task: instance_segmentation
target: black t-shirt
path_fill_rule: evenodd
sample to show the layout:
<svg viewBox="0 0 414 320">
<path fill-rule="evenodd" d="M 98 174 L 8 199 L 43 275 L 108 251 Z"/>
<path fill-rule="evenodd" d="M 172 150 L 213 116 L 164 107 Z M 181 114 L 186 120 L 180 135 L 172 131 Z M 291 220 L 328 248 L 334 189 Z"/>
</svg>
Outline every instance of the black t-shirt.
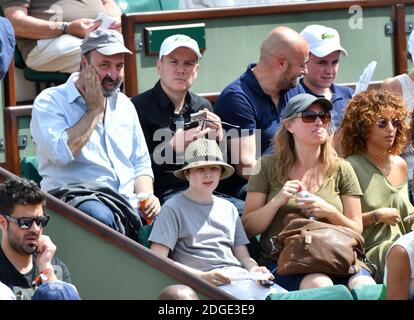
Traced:
<svg viewBox="0 0 414 320">
<path fill-rule="evenodd" d="M 183 163 L 179 163 L 175 154 L 173 155 L 173 159 L 168 163 L 159 164 L 154 161 L 154 150 L 158 145 L 158 150 L 165 142 L 167 137 L 176 131 L 175 120 L 182 115 L 185 123 L 190 122 L 190 114 L 197 112 L 205 108 L 212 112 L 212 105 L 208 100 L 193 93 L 188 92 L 185 98 L 185 102 L 180 114 L 174 114 L 175 106 L 163 90 L 159 80 L 154 87 L 136 96 L 131 99 L 137 111 L 151 158 L 154 175 L 154 185 L 155 193 L 158 197 L 163 198 L 163 194 L 171 190 L 177 190 L 187 187 L 187 182 L 174 176 L 173 171 L 180 169 Z M 160 139 L 154 136 L 154 133 L 160 129 L 164 131 L 158 131 Z"/>
<path fill-rule="evenodd" d="M 15 295 L 17 300 L 30 300 L 36 286 L 33 282 L 35 278 L 39 273 L 38 267 L 34 264 L 34 267 L 28 273 L 24 274 L 20 273 L 12 264 L 8 259 L 0 247 L 0 281 L 6 285 L 11 288 Z M 68 269 L 64 263 L 54 256 L 52 259 L 52 265 L 55 273 L 58 279 L 66 282 L 71 283 L 71 276 Z"/>
</svg>

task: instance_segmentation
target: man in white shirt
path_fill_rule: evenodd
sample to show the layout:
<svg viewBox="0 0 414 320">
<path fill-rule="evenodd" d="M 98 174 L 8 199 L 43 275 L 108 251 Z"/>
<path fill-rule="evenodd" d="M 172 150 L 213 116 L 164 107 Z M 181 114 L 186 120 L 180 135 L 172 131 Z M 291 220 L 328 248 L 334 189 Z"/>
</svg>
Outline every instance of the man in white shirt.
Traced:
<svg viewBox="0 0 414 320">
<path fill-rule="evenodd" d="M 124 53 L 132 53 L 124 46 L 122 35 L 117 31 L 99 29 L 89 34 L 82 43 L 81 48 L 82 56 L 80 72 L 72 74 L 66 83 L 60 86 L 44 90 L 34 101 L 31 124 L 31 132 L 38 151 L 39 161 L 39 172 L 43 179 L 41 183 L 42 189 L 53 193 L 70 185 L 78 185 L 84 183 L 98 183 L 123 196 L 136 211 L 138 204 L 137 194 L 141 192 L 149 193 L 150 197 L 143 214 L 148 217 L 154 217 L 160 209 L 160 203 L 153 193 L 153 173 L 146 143 L 135 109 L 129 98 L 119 91 L 124 72 Z M 95 199 L 82 202 L 78 208 L 120 232 L 115 214 L 101 201 Z"/>
</svg>

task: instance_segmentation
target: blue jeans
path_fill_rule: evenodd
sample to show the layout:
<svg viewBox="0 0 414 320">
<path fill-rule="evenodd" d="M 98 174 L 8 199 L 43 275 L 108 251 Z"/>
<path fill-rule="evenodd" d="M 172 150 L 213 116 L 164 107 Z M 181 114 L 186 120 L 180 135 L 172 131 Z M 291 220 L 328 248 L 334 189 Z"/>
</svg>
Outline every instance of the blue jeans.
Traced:
<svg viewBox="0 0 414 320">
<path fill-rule="evenodd" d="M 118 231 L 119 231 L 117 225 L 115 221 L 113 212 L 104 204 L 97 200 L 87 200 L 78 205 L 77 209 L 85 213 L 101 222 L 110 227 Z"/>
</svg>

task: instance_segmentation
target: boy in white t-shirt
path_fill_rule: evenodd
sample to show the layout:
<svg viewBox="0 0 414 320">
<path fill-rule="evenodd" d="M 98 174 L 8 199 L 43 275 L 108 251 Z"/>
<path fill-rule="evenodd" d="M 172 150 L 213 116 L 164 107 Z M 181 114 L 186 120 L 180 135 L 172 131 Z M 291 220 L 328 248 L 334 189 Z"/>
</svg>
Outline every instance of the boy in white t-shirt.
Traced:
<svg viewBox="0 0 414 320">
<path fill-rule="evenodd" d="M 229 201 L 212 195 L 220 180 L 229 177 L 235 170 L 224 161 L 219 146 L 212 140 L 201 138 L 189 144 L 185 152 L 185 164 L 183 168 L 174 172 L 177 177 L 188 180 L 189 188 L 181 194 L 174 196 L 165 203 L 156 219 L 149 239 L 152 250 L 165 257 L 169 257 L 188 271 L 231 294 L 242 299 L 264 299 L 268 294 L 279 290 L 286 291 L 276 285 L 267 288 L 258 283 L 267 284 L 274 278 L 266 267 L 260 267 L 250 256 L 246 246 L 249 242 L 241 223 L 237 210 Z"/>
</svg>

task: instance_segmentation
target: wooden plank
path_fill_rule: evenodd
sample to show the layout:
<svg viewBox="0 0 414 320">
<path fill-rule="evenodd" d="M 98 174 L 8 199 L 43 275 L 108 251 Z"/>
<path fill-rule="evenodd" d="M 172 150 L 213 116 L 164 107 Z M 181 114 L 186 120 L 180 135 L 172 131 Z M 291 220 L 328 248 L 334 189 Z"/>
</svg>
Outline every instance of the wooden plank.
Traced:
<svg viewBox="0 0 414 320">
<path fill-rule="evenodd" d="M 137 64 L 136 66 L 135 45 L 135 30 L 134 26 L 135 22 L 131 19 L 127 19 L 127 15 L 123 14 L 121 17 L 122 26 L 122 30 L 125 46 L 131 50 L 132 54 L 125 54 L 125 65 L 124 69 L 125 75 L 125 86 L 124 90 L 127 96 L 131 96 L 136 95 L 136 93 L 132 95 L 130 93 L 137 92 L 138 82 L 136 74 Z"/>
<path fill-rule="evenodd" d="M 408 65 L 407 64 L 407 58 L 406 54 L 407 48 L 406 36 L 405 27 L 405 8 L 403 4 L 399 4 L 392 7 L 392 20 L 394 27 L 394 32 L 393 36 L 394 44 L 394 69 L 395 75 L 398 75 L 407 72 Z"/>
<path fill-rule="evenodd" d="M 5 106 L 12 106 L 16 105 L 16 97 L 15 78 L 15 74 L 14 59 L 12 59 L 9 69 L 6 76 L 4 80 L 5 98 Z"/>
<path fill-rule="evenodd" d="M 269 5 L 251 6 L 229 7 L 194 10 L 185 10 L 165 11 L 142 13 L 132 13 L 126 14 L 128 20 L 131 20 L 135 23 L 140 22 L 169 21 L 184 20 L 207 19 L 227 17 L 233 17 L 257 15 L 269 15 L 281 13 L 296 12 L 329 11 L 331 10 L 344 9 L 348 10 L 351 6 L 356 5 L 363 8 L 368 7 L 388 7 L 399 4 L 414 4 L 414 0 L 344 0 L 340 1 L 317 1 L 298 3 L 299 2 Z"/>
</svg>

